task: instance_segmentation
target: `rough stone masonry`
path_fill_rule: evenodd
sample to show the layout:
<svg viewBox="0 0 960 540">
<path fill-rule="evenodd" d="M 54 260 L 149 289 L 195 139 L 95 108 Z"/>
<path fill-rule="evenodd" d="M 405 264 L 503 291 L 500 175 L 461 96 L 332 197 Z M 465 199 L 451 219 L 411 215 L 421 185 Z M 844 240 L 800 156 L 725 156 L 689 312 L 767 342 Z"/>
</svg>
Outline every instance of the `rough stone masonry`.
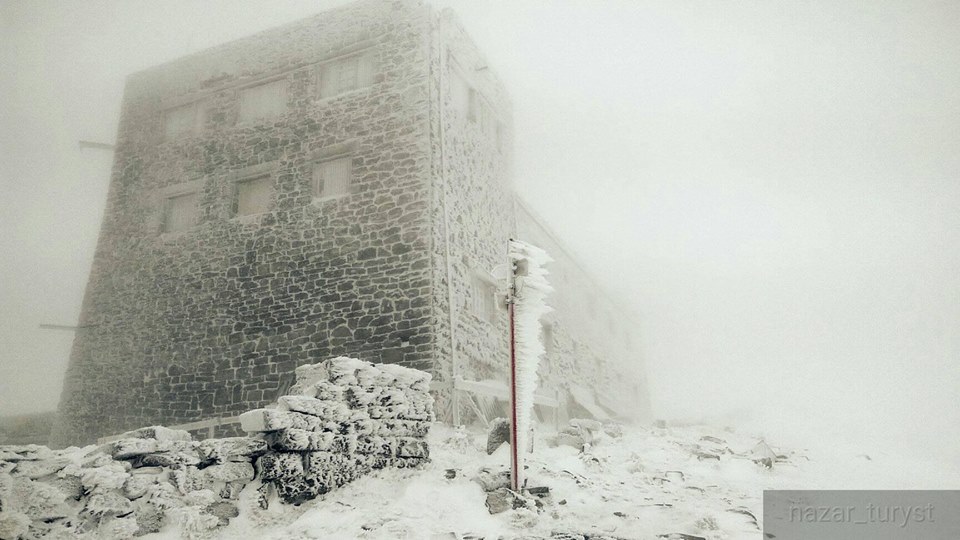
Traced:
<svg viewBox="0 0 960 540">
<path fill-rule="evenodd" d="M 185 538 L 203 537 L 239 514 L 238 500 L 245 489 L 257 489 L 260 506 L 265 506 L 278 496 L 283 502 L 298 503 L 326 493 L 379 468 L 412 468 L 430 459 L 426 439 L 433 416 L 428 373 L 394 365 L 378 365 L 343 357 L 297 368 L 297 381 L 289 395 L 281 397 L 276 407 L 251 411 L 240 417 L 249 436 L 194 441 L 187 432 L 158 427 L 140 428 L 104 445 L 55 451 L 43 446 L 0 446 L 0 539 L 67 538 L 126 539 L 158 531 L 168 524 L 175 524 Z"/>
<path fill-rule="evenodd" d="M 553 314 L 543 324 L 549 341 L 540 374 L 543 391 L 567 396 L 571 383 L 591 390 L 621 415 L 644 415 L 646 390 L 631 319 L 588 276 L 544 225 L 514 196 L 512 184 L 512 118 L 507 92 L 450 11 L 436 12 L 416 0 L 363 0 L 132 74 L 126 82 L 107 206 L 87 287 L 51 443 L 56 446 L 85 443 L 143 425 L 174 425 L 237 414 L 275 401 L 292 384 L 295 367 L 342 355 L 425 370 L 445 389 L 438 390 L 437 414 L 452 419 L 449 388 L 454 378 L 506 380 L 508 352 L 506 318 L 492 270 L 505 261 L 508 238 L 527 239 L 548 250 L 557 262 L 550 271 L 559 278 Z"/>
</svg>

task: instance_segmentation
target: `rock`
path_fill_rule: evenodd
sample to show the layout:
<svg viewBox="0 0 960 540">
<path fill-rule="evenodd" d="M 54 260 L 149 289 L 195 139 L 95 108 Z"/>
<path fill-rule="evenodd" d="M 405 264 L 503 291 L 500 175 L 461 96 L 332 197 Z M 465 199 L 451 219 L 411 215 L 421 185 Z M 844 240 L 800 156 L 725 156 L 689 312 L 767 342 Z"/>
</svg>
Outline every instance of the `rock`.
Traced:
<svg viewBox="0 0 960 540">
<path fill-rule="evenodd" d="M 83 512 L 99 517 L 106 516 L 119 516 L 128 514 L 134 510 L 130 500 L 115 491 L 108 491 L 94 493 L 87 498 Z"/>
<path fill-rule="evenodd" d="M 313 431 L 322 429 L 324 421 L 317 417 L 292 411 L 284 411 L 273 409 L 256 409 L 239 415 L 242 430 L 248 432 L 266 432 L 292 428 Z"/>
<path fill-rule="evenodd" d="M 155 439 L 135 438 L 125 438 L 107 443 L 102 447 L 104 451 L 115 459 L 127 459 L 140 456 L 146 454 L 155 453 L 161 450 L 159 442 Z"/>
<path fill-rule="evenodd" d="M 519 494 L 507 488 L 500 488 L 488 493 L 486 499 L 486 505 L 490 514 L 497 514 L 509 510 L 527 507 L 528 501 Z"/>
<path fill-rule="evenodd" d="M 602 425 L 599 421 L 591 419 L 569 419 L 569 424 L 574 427 L 596 433 L 602 431 Z"/>
<path fill-rule="evenodd" d="M 614 438 L 619 438 L 623 436 L 623 426 L 619 423 L 611 421 L 607 421 L 603 423 L 603 432 L 608 436 Z"/>
<path fill-rule="evenodd" d="M 47 483 L 64 494 L 66 500 L 79 501 L 84 494 L 84 489 L 82 480 L 79 476 L 73 475 L 63 475 L 62 477 L 58 477 L 48 481 Z M 0 509 L 2 509 L 2 504 L 0 504 Z"/>
<path fill-rule="evenodd" d="M 203 462 L 213 461 L 219 463 L 234 461 L 249 461 L 267 451 L 267 441 L 261 438 L 247 437 L 232 437 L 217 439 L 209 439 L 199 442 L 197 449 L 199 456 Z"/>
<path fill-rule="evenodd" d="M 242 490 L 246 485 L 246 483 L 241 481 L 236 481 L 232 482 L 227 482 L 221 489 L 219 493 L 220 499 L 237 500 L 239 497 Z"/>
<path fill-rule="evenodd" d="M 106 540 L 126 540 L 134 537 L 139 529 L 139 524 L 134 516 L 122 517 L 109 516 L 100 522 L 97 532 L 97 537 Z"/>
<path fill-rule="evenodd" d="M 138 508 L 134 515 L 138 528 L 134 535 L 139 536 L 159 532 L 163 526 L 164 516 L 164 510 L 153 504 L 146 504 Z"/>
<path fill-rule="evenodd" d="M 269 453 L 260 457 L 257 461 L 257 468 L 259 471 L 262 479 L 266 481 L 271 480 L 302 477 L 304 473 L 303 459 L 300 454 L 288 453 Z"/>
<path fill-rule="evenodd" d="M 397 451 L 396 455 L 399 457 L 412 458 L 429 458 L 429 448 L 427 442 L 419 439 L 405 437 L 397 439 Z"/>
<path fill-rule="evenodd" d="M 31 519 L 26 515 L 22 513 L 13 511 L 6 511 L 0 510 L 0 538 L 5 539 L 10 539 L 15 540 L 26 536 L 29 530 Z"/>
<path fill-rule="evenodd" d="M 121 434 L 120 438 L 152 439 L 158 441 L 191 441 L 192 437 L 189 432 L 181 430 L 176 430 L 161 426 L 150 426 L 141 428 Z"/>
<path fill-rule="evenodd" d="M 269 448 L 280 451 L 316 451 L 329 450 L 333 444 L 335 435 L 333 432 L 316 432 L 299 429 L 287 429 L 276 432 L 268 433 L 266 439 Z"/>
<path fill-rule="evenodd" d="M 345 403 L 341 402 L 326 401 L 306 396 L 283 396 L 279 398 L 278 403 L 280 410 L 292 411 L 318 417 L 328 421 L 342 422 L 350 419 L 350 412 L 349 408 Z"/>
<path fill-rule="evenodd" d="M 191 452 L 181 451 L 182 452 L 173 451 L 151 454 L 147 454 L 134 458 L 131 462 L 134 468 L 149 467 L 159 467 L 173 469 L 179 469 L 188 466 L 197 466 L 200 462 L 199 456 L 195 451 Z"/>
<path fill-rule="evenodd" d="M 584 446 L 585 442 L 582 436 L 568 433 L 566 432 L 557 433 L 556 441 L 558 446 L 566 445 L 577 449 L 578 450 L 582 450 Z"/>
<path fill-rule="evenodd" d="M 41 478 L 47 476 L 57 473 L 71 463 L 69 459 L 63 458 L 46 458 L 48 459 L 30 460 L 19 461 L 11 473 L 15 476 L 24 476 L 33 479 Z"/>
<path fill-rule="evenodd" d="M 248 482 L 253 480 L 255 476 L 255 472 L 253 467 L 250 463 L 236 462 L 229 462 L 224 464 L 208 466 L 200 471 L 203 475 L 207 483 L 222 482 Z"/>
<path fill-rule="evenodd" d="M 700 462 L 701 461 L 708 460 L 712 460 L 719 461 L 721 456 L 708 452 L 699 451 L 695 451 L 694 454 Z"/>
<path fill-rule="evenodd" d="M 146 495 L 148 489 L 152 484 L 156 483 L 156 479 L 153 475 L 131 475 L 124 484 L 121 491 L 125 497 L 131 500 L 137 499 Z"/>
<path fill-rule="evenodd" d="M 239 516 L 240 510 L 235 504 L 228 502 L 215 502 L 206 508 L 207 512 L 218 517 L 218 518 L 225 519 L 233 518 Z"/>
<path fill-rule="evenodd" d="M 123 486 L 129 476 L 126 468 L 121 462 L 111 461 L 106 466 L 81 469 L 82 474 L 81 479 L 84 488 L 87 492 L 112 490 L 119 489 Z"/>
<path fill-rule="evenodd" d="M 549 496 L 550 492 L 550 488 L 545 486 L 540 486 L 538 487 L 533 487 L 525 489 L 525 492 L 531 495 L 539 498 L 543 498 Z"/>
<path fill-rule="evenodd" d="M 209 482 L 203 472 L 192 466 L 188 466 L 181 469 L 175 469 L 168 472 L 170 482 L 181 495 L 186 495 L 194 491 L 202 490 L 208 488 Z"/>
<path fill-rule="evenodd" d="M 654 423 L 654 427 L 660 429 L 666 429 L 667 427 L 667 422 L 664 420 L 655 420 Z"/>
<path fill-rule="evenodd" d="M 491 455 L 500 445 L 505 443 L 509 444 L 511 436 L 510 422 L 503 418 L 497 418 L 492 421 L 488 433 L 486 450 L 488 455 Z"/>
<path fill-rule="evenodd" d="M 454 469 L 446 469 L 445 474 L 445 478 L 448 479 L 455 479 L 457 475 L 457 471 Z"/>
<path fill-rule="evenodd" d="M 504 488 L 510 487 L 510 471 L 503 471 L 495 472 L 485 468 L 480 470 L 478 474 L 471 480 L 478 483 L 485 492 L 489 492 Z"/>
</svg>

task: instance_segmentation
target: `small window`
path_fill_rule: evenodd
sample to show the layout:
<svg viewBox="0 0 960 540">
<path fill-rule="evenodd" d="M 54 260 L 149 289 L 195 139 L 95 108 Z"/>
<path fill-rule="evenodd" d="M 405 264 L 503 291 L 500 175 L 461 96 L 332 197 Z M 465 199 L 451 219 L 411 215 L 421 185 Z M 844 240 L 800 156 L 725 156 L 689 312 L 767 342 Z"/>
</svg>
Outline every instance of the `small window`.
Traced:
<svg viewBox="0 0 960 540">
<path fill-rule="evenodd" d="M 470 308 L 474 315 L 484 320 L 490 321 L 494 321 L 496 317 L 496 291 L 493 284 L 479 276 L 474 276 L 471 283 Z"/>
<path fill-rule="evenodd" d="M 281 115 L 287 110 L 287 95 L 288 83 L 286 78 L 247 88 L 242 90 L 240 100 L 240 120 L 245 121 L 269 118 Z"/>
<path fill-rule="evenodd" d="M 342 157 L 317 163 L 313 166 L 312 175 L 312 192 L 314 198 L 328 198 L 349 194 L 353 178 L 352 157 Z"/>
<path fill-rule="evenodd" d="M 162 221 L 162 232 L 167 233 L 174 233 L 184 231 L 190 229 L 197 223 L 198 211 L 197 201 L 198 197 L 196 192 L 181 194 L 167 197 L 164 202 Z"/>
<path fill-rule="evenodd" d="M 319 70 L 320 84 L 320 97 L 325 98 L 332 97 L 346 92 L 371 85 L 374 81 L 375 64 L 372 52 L 365 52 L 328 62 L 322 65 Z"/>
<path fill-rule="evenodd" d="M 269 210 L 273 189 L 272 178 L 268 175 L 243 180 L 238 182 L 236 186 L 236 209 L 235 214 L 239 216 L 257 214 L 263 213 Z"/>
<path fill-rule="evenodd" d="M 473 118 L 476 99 L 476 93 L 456 69 L 452 69 L 450 78 L 451 84 L 451 100 L 453 108 L 461 119 Z"/>
<path fill-rule="evenodd" d="M 551 354 L 554 349 L 554 333 L 552 324 L 541 322 L 541 337 L 546 354 Z"/>
<path fill-rule="evenodd" d="M 199 102 L 193 102 L 167 110 L 164 114 L 164 136 L 166 140 L 172 140 L 187 136 L 194 135 L 202 131 L 203 123 L 205 119 L 205 108 Z"/>
</svg>

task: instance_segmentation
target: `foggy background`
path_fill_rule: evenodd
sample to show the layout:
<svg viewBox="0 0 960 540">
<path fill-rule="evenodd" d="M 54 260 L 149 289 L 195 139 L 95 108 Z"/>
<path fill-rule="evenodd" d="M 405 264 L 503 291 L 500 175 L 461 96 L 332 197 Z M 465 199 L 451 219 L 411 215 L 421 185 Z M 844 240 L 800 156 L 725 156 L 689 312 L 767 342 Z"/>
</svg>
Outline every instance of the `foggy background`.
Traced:
<svg viewBox="0 0 960 540">
<path fill-rule="evenodd" d="M 451 6 L 510 91 L 515 106 L 516 187 L 603 283 L 641 315 L 639 335 L 657 417 L 708 419 L 763 430 L 774 441 L 801 445 L 862 438 L 875 448 L 960 460 L 960 2 L 948 1 L 511 1 L 436 1 L 434 7 Z M 106 199 L 112 157 L 109 151 L 77 148 L 80 139 L 114 143 L 124 79 L 131 72 L 344 3 L 307 0 L 0 2 L 0 296 L 0 415 L 52 410 L 57 405 L 73 334 L 37 328 L 40 323 L 75 325 Z"/>
</svg>

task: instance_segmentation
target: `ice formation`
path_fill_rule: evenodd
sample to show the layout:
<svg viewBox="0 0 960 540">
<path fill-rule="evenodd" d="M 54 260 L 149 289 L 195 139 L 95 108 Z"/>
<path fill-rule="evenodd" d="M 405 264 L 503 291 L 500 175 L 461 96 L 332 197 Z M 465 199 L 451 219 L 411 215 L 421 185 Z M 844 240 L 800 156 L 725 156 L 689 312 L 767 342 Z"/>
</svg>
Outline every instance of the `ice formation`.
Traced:
<svg viewBox="0 0 960 540">
<path fill-rule="evenodd" d="M 539 361 L 545 350 L 540 336 L 541 318 L 552 309 L 544 301 L 552 289 L 546 277 L 548 273 L 544 266 L 552 260 L 544 250 L 521 241 L 510 240 L 509 258 L 515 269 L 514 323 L 516 363 L 517 449 L 528 449 Z M 523 452 L 519 451 L 517 467 L 519 472 L 523 470 L 522 459 Z"/>
</svg>

